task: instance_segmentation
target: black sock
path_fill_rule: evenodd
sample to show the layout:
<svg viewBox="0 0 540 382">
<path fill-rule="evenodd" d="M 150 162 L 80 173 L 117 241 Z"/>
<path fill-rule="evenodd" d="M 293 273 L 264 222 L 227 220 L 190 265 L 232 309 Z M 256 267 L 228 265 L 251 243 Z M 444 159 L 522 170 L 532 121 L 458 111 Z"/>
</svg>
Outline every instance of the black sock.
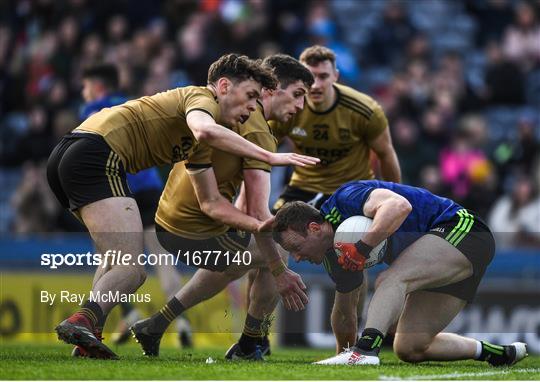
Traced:
<svg viewBox="0 0 540 382">
<path fill-rule="evenodd" d="M 362 350 L 367 351 L 374 352 L 378 354 L 384 338 L 384 334 L 378 330 L 373 328 L 365 328 L 361 335 L 358 339 L 355 346 Z"/>
<path fill-rule="evenodd" d="M 102 336 L 103 331 L 108 315 L 103 314 L 96 324 L 96 329 L 100 337 L 101 336 Z"/>
<path fill-rule="evenodd" d="M 478 360 L 482 361 L 486 361 L 491 360 L 491 362 L 499 363 L 500 362 L 505 362 L 507 358 L 506 352 L 504 351 L 504 347 L 500 345 L 494 345 L 486 341 L 480 341 L 482 345 L 482 349 L 481 354 Z"/>
<path fill-rule="evenodd" d="M 264 336 L 260 338 L 259 344 L 262 346 L 269 346 L 270 344 L 268 335 L 264 335 Z"/>
<path fill-rule="evenodd" d="M 96 327 L 98 323 L 103 319 L 103 312 L 100 306 L 95 302 L 89 300 L 84 303 L 82 307 L 78 312 L 90 320 L 94 327 Z"/>
<path fill-rule="evenodd" d="M 154 334 L 161 334 L 165 332 L 170 323 L 176 319 L 181 313 L 185 311 L 184 307 L 179 300 L 174 296 L 166 305 L 161 308 L 159 312 L 155 314 L 151 317 L 150 328 L 150 332 Z"/>
<path fill-rule="evenodd" d="M 127 302 L 123 302 L 119 304 L 120 306 L 122 317 L 126 317 L 134 308 L 134 307 L 131 303 Z"/>
<path fill-rule="evenodd" d="M 248 314 L 247 314 L 242 335 L 241 336 L 238 343 L 239 343 L 240 348 L 244 354 L 250 354 L 256 350 L 256 346 L 261 344 L 264 337 L 264 335 L 261 328 L 263 321 L 256 318 Z"/>
</svg>

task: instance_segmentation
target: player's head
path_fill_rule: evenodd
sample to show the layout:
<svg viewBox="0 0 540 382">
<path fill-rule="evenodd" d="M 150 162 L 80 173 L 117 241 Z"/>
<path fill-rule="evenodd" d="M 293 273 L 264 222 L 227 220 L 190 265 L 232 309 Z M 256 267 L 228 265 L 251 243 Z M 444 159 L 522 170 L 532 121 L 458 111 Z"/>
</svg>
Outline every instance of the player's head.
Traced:
<svg viewBox="0 0 540 382">
<path fill-rule="evenodd" d="M 305 49 L 300 56 L 300 62 L 306 66 L 310 70 L 314 77 L 314 82 L 309 90 L 308 97 L 313 104 L 320 104 L 326 102 L 332 94 L 332 86 L 338 79 L 339 73 L 336 67 L 336 54 L 330 49 L 319 45 L 315 45 Z"/>
<path fill-rule="evenodd" d="M 283 54 L 275 54 L 265 58 L 262 64 L 273 72 L 279 84 L 275 90 L 262 89 L 269 94 L 270 112 L 269 119 L 275 120 L 281 122 L 287 122 L 294 114 L 302 109 L 304 105 L 304 96 L 313 83 L 313 77 L 310 71 L 297 60 L 290 56 Z"/>
<path fill-rule="evenodd" d="M 332 248 L 334 234 L 331 225 L 325 221 L 318 210 L 304 202 L 295 201 L 284 204 L 276 214 L 272 228 L 274 240 L 286 250 L 290 252 L 291 256 L 297 261 L 306 260 L 318 264 L 322 263 L 327 250 Z"/>
<path fill-rule="evenodd" d="M 119 83 L 119 77 L 117 68 L 111 64 L 95 64 L 97 65 L 90 66 L 84 69 L 82 75 L 82 82 L 83 86 L 82 91 L 82 95 L 85 102 L 90 102 L 103 97 L 112 92 L 118 91 Z"/>
<path fill-rule="evenodd" d="M 254 60 L 250 59 L 246 56 L 237 54 L 228 54 L 221 57 L 210 66 L 208 73 L 208 84 L 214 88 L 220 107 L 222 120 L 225 125 L 233 126 L 245 122 L 249 117 L 250 113 L 256 110 L 256 103 L 260 96 L 262 88 L 275 89 L 277 85 L 277 81 L 271 71 L 264 67 L 261 60 Z"/>
</svg>

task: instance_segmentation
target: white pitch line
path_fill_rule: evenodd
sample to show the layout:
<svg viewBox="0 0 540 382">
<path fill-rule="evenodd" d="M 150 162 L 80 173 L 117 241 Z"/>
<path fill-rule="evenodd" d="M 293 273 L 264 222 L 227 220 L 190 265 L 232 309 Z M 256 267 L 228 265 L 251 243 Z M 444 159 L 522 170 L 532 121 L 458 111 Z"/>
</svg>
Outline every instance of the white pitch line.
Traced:
<svg viewBox="0 0 540 382">
<path fill-rule="evenodd" d="M 408 380 L 428 380 L 447 379 L 469 377 L 476 377 L 498 375 L 502 375 L 512 373 L 536 373 L 540 372 L 540 368 L 524 368 L 522 369 L 510 369 L 495 371 L 482 372 L 458 373 L 441 374 L 425 375 L 421 375 L 406 377 L 405 378 L 394 376 L 387 376 L 383 375 L 379 376 L 379 380 L 389 381 Z"/>
</svg>

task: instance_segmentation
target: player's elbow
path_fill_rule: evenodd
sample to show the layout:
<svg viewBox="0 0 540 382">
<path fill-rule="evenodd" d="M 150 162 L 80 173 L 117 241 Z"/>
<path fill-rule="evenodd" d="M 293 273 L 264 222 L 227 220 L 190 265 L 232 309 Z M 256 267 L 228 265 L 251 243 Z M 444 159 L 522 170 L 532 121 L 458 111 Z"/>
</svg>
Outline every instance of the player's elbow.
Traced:
<svg viewBox="0 0 540 382">
<path fill-rule="evenodd" d="M 217 219 L 217 215 L 219 212 L 218 201 L 216 200 L 204 200 L 206 201 L 202 201 L 198 204 L 200 204 L 201 211 L 208 216 L 214 219 Z"/>
<path fill-rule="evenodd" d="M 211 141 L 213 136 L 213 132 L 212 128 L 208 125 L 200 125 L 198 126 L 192 127 L 192 131 L 195 138 L 198 142 L 207 142 Z"/>
<path fill-rule="evenodd" d="M 399 195 L 392 199 L 392 208 L 399 216 L 404 217 L 408 216 L 411 212 L 412 210 L 412 206 L 410 202 L 405 198 Z"/>
</svg>

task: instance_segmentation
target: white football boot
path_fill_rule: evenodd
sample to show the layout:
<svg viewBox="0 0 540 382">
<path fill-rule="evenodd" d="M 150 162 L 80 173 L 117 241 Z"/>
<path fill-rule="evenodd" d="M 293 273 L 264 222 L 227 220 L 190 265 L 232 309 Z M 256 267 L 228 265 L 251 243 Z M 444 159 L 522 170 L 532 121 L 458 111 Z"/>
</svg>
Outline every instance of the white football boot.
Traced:
<svg viewBox="0 0 540 382">
<path fill-rule="evenodd" d="M 361 365 L 379 365 L 380 361 L 378 355 L 374 352 L 364 352 L 359 349 L 355 347 L 351 347 L 344 350 L 344 351 L 333 357 L 313 363 L 319 365 L 354 365 L 352 366 Z"/>
<path fill-rule="evenodd" d="M 519 342 L 515 342 L 510 345 L 510 347 L 514 347 L 515 351 L 515 356 L 511 361 L 510 365 L 512 365 L 522 360 L 528 356 L 527 345 L 526 343 Z"/>
</svg>

